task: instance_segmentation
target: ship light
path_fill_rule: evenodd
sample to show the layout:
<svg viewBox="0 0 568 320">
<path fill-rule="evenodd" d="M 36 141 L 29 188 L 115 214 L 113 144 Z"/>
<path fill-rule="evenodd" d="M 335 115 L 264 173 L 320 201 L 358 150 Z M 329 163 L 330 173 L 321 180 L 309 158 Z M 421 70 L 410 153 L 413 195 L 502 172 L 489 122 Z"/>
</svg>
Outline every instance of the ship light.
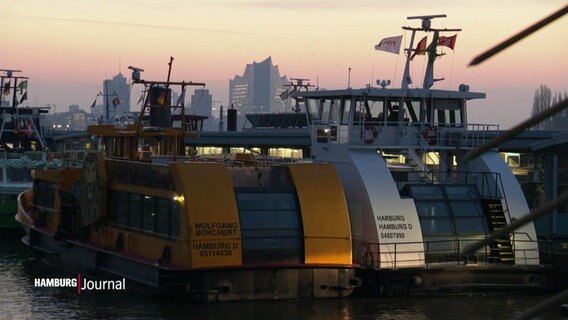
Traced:
<svg viewBox="0 0 568 320">
<path fill-rule="evenodd" d="M 183 195 L 177 195 L 173 197 L 173 200 L 179 202 L 181 204 L 183 204 L 185 200 Z"/>
</svg>

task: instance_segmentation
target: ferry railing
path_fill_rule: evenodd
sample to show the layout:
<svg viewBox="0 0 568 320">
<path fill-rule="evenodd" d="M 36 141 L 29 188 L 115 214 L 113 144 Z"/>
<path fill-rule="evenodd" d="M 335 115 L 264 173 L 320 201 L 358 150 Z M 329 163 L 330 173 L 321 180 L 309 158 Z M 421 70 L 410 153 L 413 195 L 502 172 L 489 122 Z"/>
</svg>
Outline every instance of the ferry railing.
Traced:
<svg viewBox="0 0 568 320">
<path fill-rule="evenodd" d="M 439 170 L 431 170 L 429 174 L 431 178 L 427 181 L 420 179 L 415 180 L 411 179 L 402 180 L 400 179 L 396 180 L 397 183 L 402 184 L 422 183 L 437 184 L 445 183 L 446 184 L 459 184 L 476 185 L 478 189 L 481 198 L 503 198 L 503 187 L 500 173 L 496 172 L 486 172 L 464 171 L 450 171 L 450 179 L 441 179 L 442 174 L 447 176 L 448 172 L 443 172 Z"/>
<path fill-rule="evenodd" d="M 476 147 L 484 143 L 491 138 L 490 133 L 499 131 L 499 125 L 493 124 L 472 124 L 467 124 L 467 133 L 465 139 L 464 137 L 464 142 L 466 147 Z"/>
<path fill-rule="evenodd" d="M 389 269 L 396 270 L 402 268 L 428 268 L 440 266 L 451 266 L 462 267 L 475 265 L 480 266 L 490 266 L 501 265 L 506 266 L 533 265 L 539 261 L 539 241 L 530 239 L 517 240 L 518 245 L 513 247 L 513 251 L 515 258 L 514 263 L 501 261 L 499 254 L 499 249 L 486 246 L 473 253 L 465 255 L 461 252 L 468 242 L 475 242 L 479 239 L 449 239 L 447 240 L 432 240 L 420 242 L 408 242 L 368 243 L 365 249 L 359 257 L 359 262 L 363 268 L 379 270 L 384 269 Z M 528 247 L 533 247 L 528 249 L 520 248 L 518 244 L 524 244 Z M 418 246 L 422 250 L 410 249 L 407 248 L 415 248 Z M 383 256 L 388 256 L 390 259 L 382 259 Z"/>
<path fill-rule="evenodd" d="M 346 140 L 340 128 L 348 125 L 337 121 L 328 121 L 314 120 L 310 123 L 312 142 L 324 143 L 332 141 L 348 142 L 351 146 L 378 146 L 382 148 L 395 148 L 416 147 L 431 150 L 446 147 L 476 147 L 491 138 L 493 133 L 499 131 L 499 125 L 489 124 L 470 124 L 466 126 L 459 124 L 433 124 L 426 122 L 393 121 L 379 120 L 375 118 L 367 119 L 363 118 L 349 123 L 349 136 Z M 334 127 L 337 132 L 331 132 Z"/>
</svg>

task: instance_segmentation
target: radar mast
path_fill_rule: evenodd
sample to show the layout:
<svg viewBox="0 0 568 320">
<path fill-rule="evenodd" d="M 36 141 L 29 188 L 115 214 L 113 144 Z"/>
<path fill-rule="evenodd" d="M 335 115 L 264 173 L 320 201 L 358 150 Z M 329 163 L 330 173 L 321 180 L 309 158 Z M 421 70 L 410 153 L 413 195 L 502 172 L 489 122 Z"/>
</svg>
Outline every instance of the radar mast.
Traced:
<svg viewBox="0 0 568 320">
<path fill-rule="evenodd" d="M 428 60 L 423 83 L 423 89 L 429 89 L 433 86 L 434 82 L 439 81 L 444 79 L 434 79 L 433 73 L 434 63 L 437 56 L 439 56 L 436 51 L 440 32 L 458 32 L 462 29 L 446 29 L 448 28 L 441 29 L 431 28 L 431 20 L 435 18 L 443 18 L 448 17 L 444 14 L 440 14 L 436 15 L 414 16 L 407 17 L 408 20 L 414 20 L 418 19 L 422 20 L 422 24 L 420 28 L 403 26 L 403 30 L 411 31 L 411 38 L 409 46 L 406 50 L 406 60 L 404 73 L 402 79 L 401 88 L 407 89 L 412 82 L 410 75 L 410 62 L 412 58 L 412 53 L 420 49 L 414 49 L 414 42 L 416 31 L 433 32 L 433 38 L 431 43 L 427 47 L 425 51 L 428 55 Z"/>
</svg>

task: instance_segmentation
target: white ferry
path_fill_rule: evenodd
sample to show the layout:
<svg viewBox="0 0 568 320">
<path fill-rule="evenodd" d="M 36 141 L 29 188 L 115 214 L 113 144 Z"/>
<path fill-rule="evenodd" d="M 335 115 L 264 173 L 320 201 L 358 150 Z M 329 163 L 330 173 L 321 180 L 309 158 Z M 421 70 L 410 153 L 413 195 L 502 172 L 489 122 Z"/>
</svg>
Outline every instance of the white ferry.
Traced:
<svg viewBox="0 0 568 320">
<path fill-rule="evenodd" d="M 468 85 L 459 85 L 458 91 L 435 89 L 434 63 L 441 55 L 438 51 L 440 45 L 453 46 L 456 38 L 442 35 L 450 32 L 455 35 L 460 29 L 437 29 L 431 27 L 431 20 L 445 15 L 408 17 L 422 21 L 421 27 L 402 27 L 411 34 L 410 45 L 406 51 L 406 64 L 401 88 L 391 88 L 383 81 L 380 87 L 296 92 L 295 96 L 305 104 L 312 143 L 311 155 L 315 161 L 334 163 L 341 178 L 348 205 L 351 225 L 354 263 L 361 265 L 363 270 L 379 271 L 376 284 L 381 291 L 394 292 L 456 291 L 474 288 L 541 288 L 546 282 L 546 268 L 541 266 L 535 226 L 530 223 L 471 255 L 465 256 L 461 254 L 465 246 L 482 238 L 530 211 L 519 184 L 512 172 L 496 150 L 488 152 L 477 158 L 466 162 L 461 160 L 466 152 L 474 148 L 489 130 L 498 129 L 496 125 L 467 123 L 467 107 L 470 100 L 486 98 L 484 93 L 470 92 Z M 417 53 L 426 53 L 428 59 L 422 88 L 413 87 L 410 72 L 411 59 Z M 427 32 L 427 36 L 414 48 L 416 32 Z M 427 37 L 432 42 L 426 47 Z"/>
</svg>

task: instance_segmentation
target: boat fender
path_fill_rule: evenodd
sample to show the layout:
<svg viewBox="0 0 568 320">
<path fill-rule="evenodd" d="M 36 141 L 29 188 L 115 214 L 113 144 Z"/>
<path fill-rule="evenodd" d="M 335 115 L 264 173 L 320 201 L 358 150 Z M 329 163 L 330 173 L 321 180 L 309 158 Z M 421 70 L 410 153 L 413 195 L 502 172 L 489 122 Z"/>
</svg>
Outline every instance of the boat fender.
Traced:
<svg viewBox="0 0 568 320">
<path fill-rule="evenodd" d="M 367 144 L 371 144 L 375 142 L 378 136 L 378 128 L 377 126 L 370 123 L 366 123 L 363 127 L 363 128 L 361 132 L 361 137 L 364 143 Z"/>
</svg>

